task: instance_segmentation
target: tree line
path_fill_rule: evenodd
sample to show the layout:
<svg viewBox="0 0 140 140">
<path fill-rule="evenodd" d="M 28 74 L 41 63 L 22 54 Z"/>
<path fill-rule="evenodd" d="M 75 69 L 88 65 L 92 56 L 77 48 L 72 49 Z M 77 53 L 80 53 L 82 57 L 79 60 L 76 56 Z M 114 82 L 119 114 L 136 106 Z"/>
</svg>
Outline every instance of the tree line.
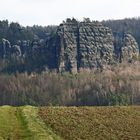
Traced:
<svg viewBox="0 0 140 140">
<path fill-rule="evenodd" d="M 15 106 L 24 105 L 47 106 L 47 105 L 62 106 L 90 106 L 97 105 L 95 106 L 128 105 L 136 105 L 140 104 L 140 66 L 138 61 L 137 64 L 129 64 L 123 63 L 116 66 L 112 66 L 102 71 L 97 70 L 89 71 L 85 71 L 85 70 L 80 73 L 76 74 L 64 73 L 59 73 L 54 72 L 38 74 L 33 72 L 30 76 L 26 73 L 11 75 L 0 75 L 0 105 L 11 105 Z"/>
<path fill-rule="evenodd" d="M 127 33 L 131 33 L 135 38 L 139 45 L 140 48 L 140 17 L 136 17 L 138 18 L 127 18 L 119 20 L 106 20 L 102 21 L 102 24 L 111 28 L 113 32 L 113 33 L 115 37 L 118 32 L 120 35 L 126 32 Z"/>
</svg>

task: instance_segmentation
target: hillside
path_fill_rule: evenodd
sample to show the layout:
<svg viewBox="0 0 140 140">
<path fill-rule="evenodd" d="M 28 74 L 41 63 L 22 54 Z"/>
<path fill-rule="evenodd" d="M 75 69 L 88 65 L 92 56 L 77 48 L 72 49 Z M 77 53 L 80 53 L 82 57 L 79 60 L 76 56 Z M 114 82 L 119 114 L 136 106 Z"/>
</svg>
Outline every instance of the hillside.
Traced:
<svg viewBox="0 0 140 140">
<path fill-rule="evenodd" d="M 125 139 L 130 140 L 135 139 L 140 139 L 140 106 L 114 107 L 44 107 L 40 108 L 28 106 L 22 107 L 18 107 L 2 106 L 0 109 L 0 140 L 71 140 L 75 139 L 76 140 L 83 140 L 106 139 L 111 139 L 115 140 L 120 139 Z"/>
<path fill-rule="evenodd" d="M 84 18 L 84 21 L 79 21 L 73 18 L 68 18 L 58 26 L 51 26 L 43 27 L 39 26 L 27 27 L 26 28 L 21 26 L 17 23 L 8 23 L 8 21 L 0 21 L 0 73 L 14 73 L 19 72 L 21 73 L 26 72 L 30 73 L 33 72 L 40 73 L 43 71 L 47 71 L 67 72 L 76 73 L 84 69 L 90 69 L 88 70 L 97 69 L 102 69 L 108 65 L 111 65 L 125 61 L 131 63 L 136 60 L 138 60 L 139 52 L 139 42 L 135 39 L 139 37 L 134 34 L 134 31 L 140 26 L 136 26 L 134 30 L 130 25 L 128 28 L 133 29 L 130 33 L 128 29 L 123 32 L 122 30 L 118 30 L 118 32 L 113 28 L 114 26 L 119 28 L 125 28 L 124 23 L 118 25 L 116 24 L 112 27 L 110 22 L 105 22 L 92 21 L 88 18 Z"/>
</svg>

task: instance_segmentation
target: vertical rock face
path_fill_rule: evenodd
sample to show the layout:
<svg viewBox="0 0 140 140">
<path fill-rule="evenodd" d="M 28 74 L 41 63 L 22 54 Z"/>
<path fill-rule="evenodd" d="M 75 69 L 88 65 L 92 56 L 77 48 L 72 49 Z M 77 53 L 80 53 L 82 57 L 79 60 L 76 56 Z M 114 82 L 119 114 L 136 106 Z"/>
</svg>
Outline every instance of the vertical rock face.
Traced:
<svg viewBox="0 0 140 140">
<path fill-rule="evenodd" d="M 90 69 L 99 67 L 100 68 L 101 68 L 107 64 L 108 64 L 112 61 L 113 57 L 113 49 L 114 51 L 113 43 L 114 39 L 112 33 L 110 29 L 101 25 L 100 23 L 96 22 L 82 22 L 81 24 L 80 22 L 79 32 L 79 36 L 80 56 L 80 68 L 90 68 Z"/>
<path fill-rule="evenodd" d="M 124 38 L 123 39 L 121 52 L 122 54 L 122 60 L 129 61 L 131 61 L 133 59 L 138 58 L 139 54 L 139 48 L 137 43 L 134 37 L 130 34 L 124 34 Z"/>
<path fill-rule="evenodd" d="M 113 35 L 111 29 L 102 25 L 101 23 L 96 21 L 92 22 L 88 19 L 83 19 L 85 21 L 79 22 L 74 19 L 68 19 L 58 26 L 56 33 L 51 34 L 47 34 L 46 40 L 40 39 L 36 36 L 33 40 L 20 40 L 15 44 L 11 44 L 7 39 L 3 39 L 0 42 L 0 59 L 9 59 L 13 58 L 18 60 L 20 56 L 25 62 L 30 61 L 34 64 L 35 70 L 40 71 L 45 69 L 56 70 L 59 72 L 68 71 L 73 73 L 77 73 L 77 71 L 81 71 L 83 69 L 90 69 L 97 68 L 101 69 L 110 64 L 124 61 L 131 62 L 133 60 L 138 58 L 139 54 L 139 48 L 137 43 L 135 39 L 131 34 L 122 33 L 115 32 Z M 27 65 L 28 67 L 28 62 Z"/>
<path fill-rule="evenodd" d="M 115 49 L 115 54 L 117 58 L 117 60 L 121 61 L 120 62 L 124 61 L 131 62 L 133 60 L 138 58 L 139 54 L 139 48 L 138 44 L 135 39 L 132 35 L 127 33 L 121 34 L 117 33 L 116 35 L 115 33 L 115 43 L 114 41 L 115 47 L 114 45 Z"/>
<path fill-rule="evenodd" d="M 56 42 L 55 49 L 59 53 L 56 53 L 57 55 L 56 59 L 60 61 L 57 62 L 57 67 L 59 71 L 67 71 L 76 72 L 81 69 L 89 69 L 96 68 L 100 67 L 101 68 L 112 61 L 113 57 L 113 53 L 114 49 L 113 44 L 114 39 L 111 30 L 108 28 L 103 26 L 98 22 L 92 22 L 88 21 L 84 22 L 78 22 L 75 20 L 68 20 L 68 21 L 64 23 L 59 26 L 56 35 L 57 40 Z"/>
<path fill-rule="evenodd" d="M 11 45 L 9 41 L 5 39 L 2 39 L 2 49 L 3 55 L 2 53 L 2 58 L 8 57 L 10 54 Z"/>
<path fill-rule="evenodd" d="M 59 39 L 58 43 L 59 41 L 59 48 L 60 48 L 58 56 L 59 58 L 58 57 L 59 62 L 58 67 L 59 71 L 67 71 L 76 72 L 77 70 L 77 47 L 78 31 L 78 25 L 76 21 L 74 22 L 68 22 L 62 25 L 58 28 L 58 32 L 57 33 Z"/>
</svg>

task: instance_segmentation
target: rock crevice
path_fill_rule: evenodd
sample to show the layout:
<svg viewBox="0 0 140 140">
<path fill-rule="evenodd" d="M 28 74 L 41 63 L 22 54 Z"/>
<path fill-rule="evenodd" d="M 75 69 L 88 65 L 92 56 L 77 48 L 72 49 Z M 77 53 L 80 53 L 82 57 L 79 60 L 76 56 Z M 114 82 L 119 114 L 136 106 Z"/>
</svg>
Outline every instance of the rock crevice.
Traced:
<svg viewBox="0 0 140 140">
<path fill-rule="evenodd" d="M 60 48 L 59 57 L 58 71 L 66 71 L 77 72 L 78 70 L 85 69 L 89 69 L 96 68 L 100 67 L 100 68 L 108 64 L 112 61 L 113 57 L 113 53 L 114 49 L 113 44 L 114 38 L 111 30 L 107 27 L 105 27 L 98 22 L 74 22 L 71 20 L 65 23 L 61 24 L 58 28 L 56 35 L 58 39 L 57 39 L 55 47 Z"/>
</svg>

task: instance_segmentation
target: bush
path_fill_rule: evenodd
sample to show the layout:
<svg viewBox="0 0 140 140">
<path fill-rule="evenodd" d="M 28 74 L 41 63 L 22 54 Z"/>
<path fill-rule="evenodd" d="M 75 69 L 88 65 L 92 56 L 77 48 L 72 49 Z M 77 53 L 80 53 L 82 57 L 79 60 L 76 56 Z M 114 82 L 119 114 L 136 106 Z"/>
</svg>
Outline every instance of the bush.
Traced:
<svg viewBox="0 0 140 140">
<path fill-rule="evenodd" d="M 77 74 L 61 73 L 63 74 L 53 72 L 37 74 L 32 72 L 29 76 L 27 73 L 22 74 L 8 75 L 0 75 L 0 105 L 8 104 L 9 105 L 42 105 L 40 106 L 49 105 L 68 105 L 66 106 L 74 105 L 78 106 L 91 105 L 103 105 L 101 106 L 110 105 L 125 105 L 140 104 L 140 67 L 138 63 L 134 64 L 123 64 L 123 63 L 116 66 L 112 66 L 105 69 L 101 72 L 97 70 L 83 71 Z"/>
</svg>

